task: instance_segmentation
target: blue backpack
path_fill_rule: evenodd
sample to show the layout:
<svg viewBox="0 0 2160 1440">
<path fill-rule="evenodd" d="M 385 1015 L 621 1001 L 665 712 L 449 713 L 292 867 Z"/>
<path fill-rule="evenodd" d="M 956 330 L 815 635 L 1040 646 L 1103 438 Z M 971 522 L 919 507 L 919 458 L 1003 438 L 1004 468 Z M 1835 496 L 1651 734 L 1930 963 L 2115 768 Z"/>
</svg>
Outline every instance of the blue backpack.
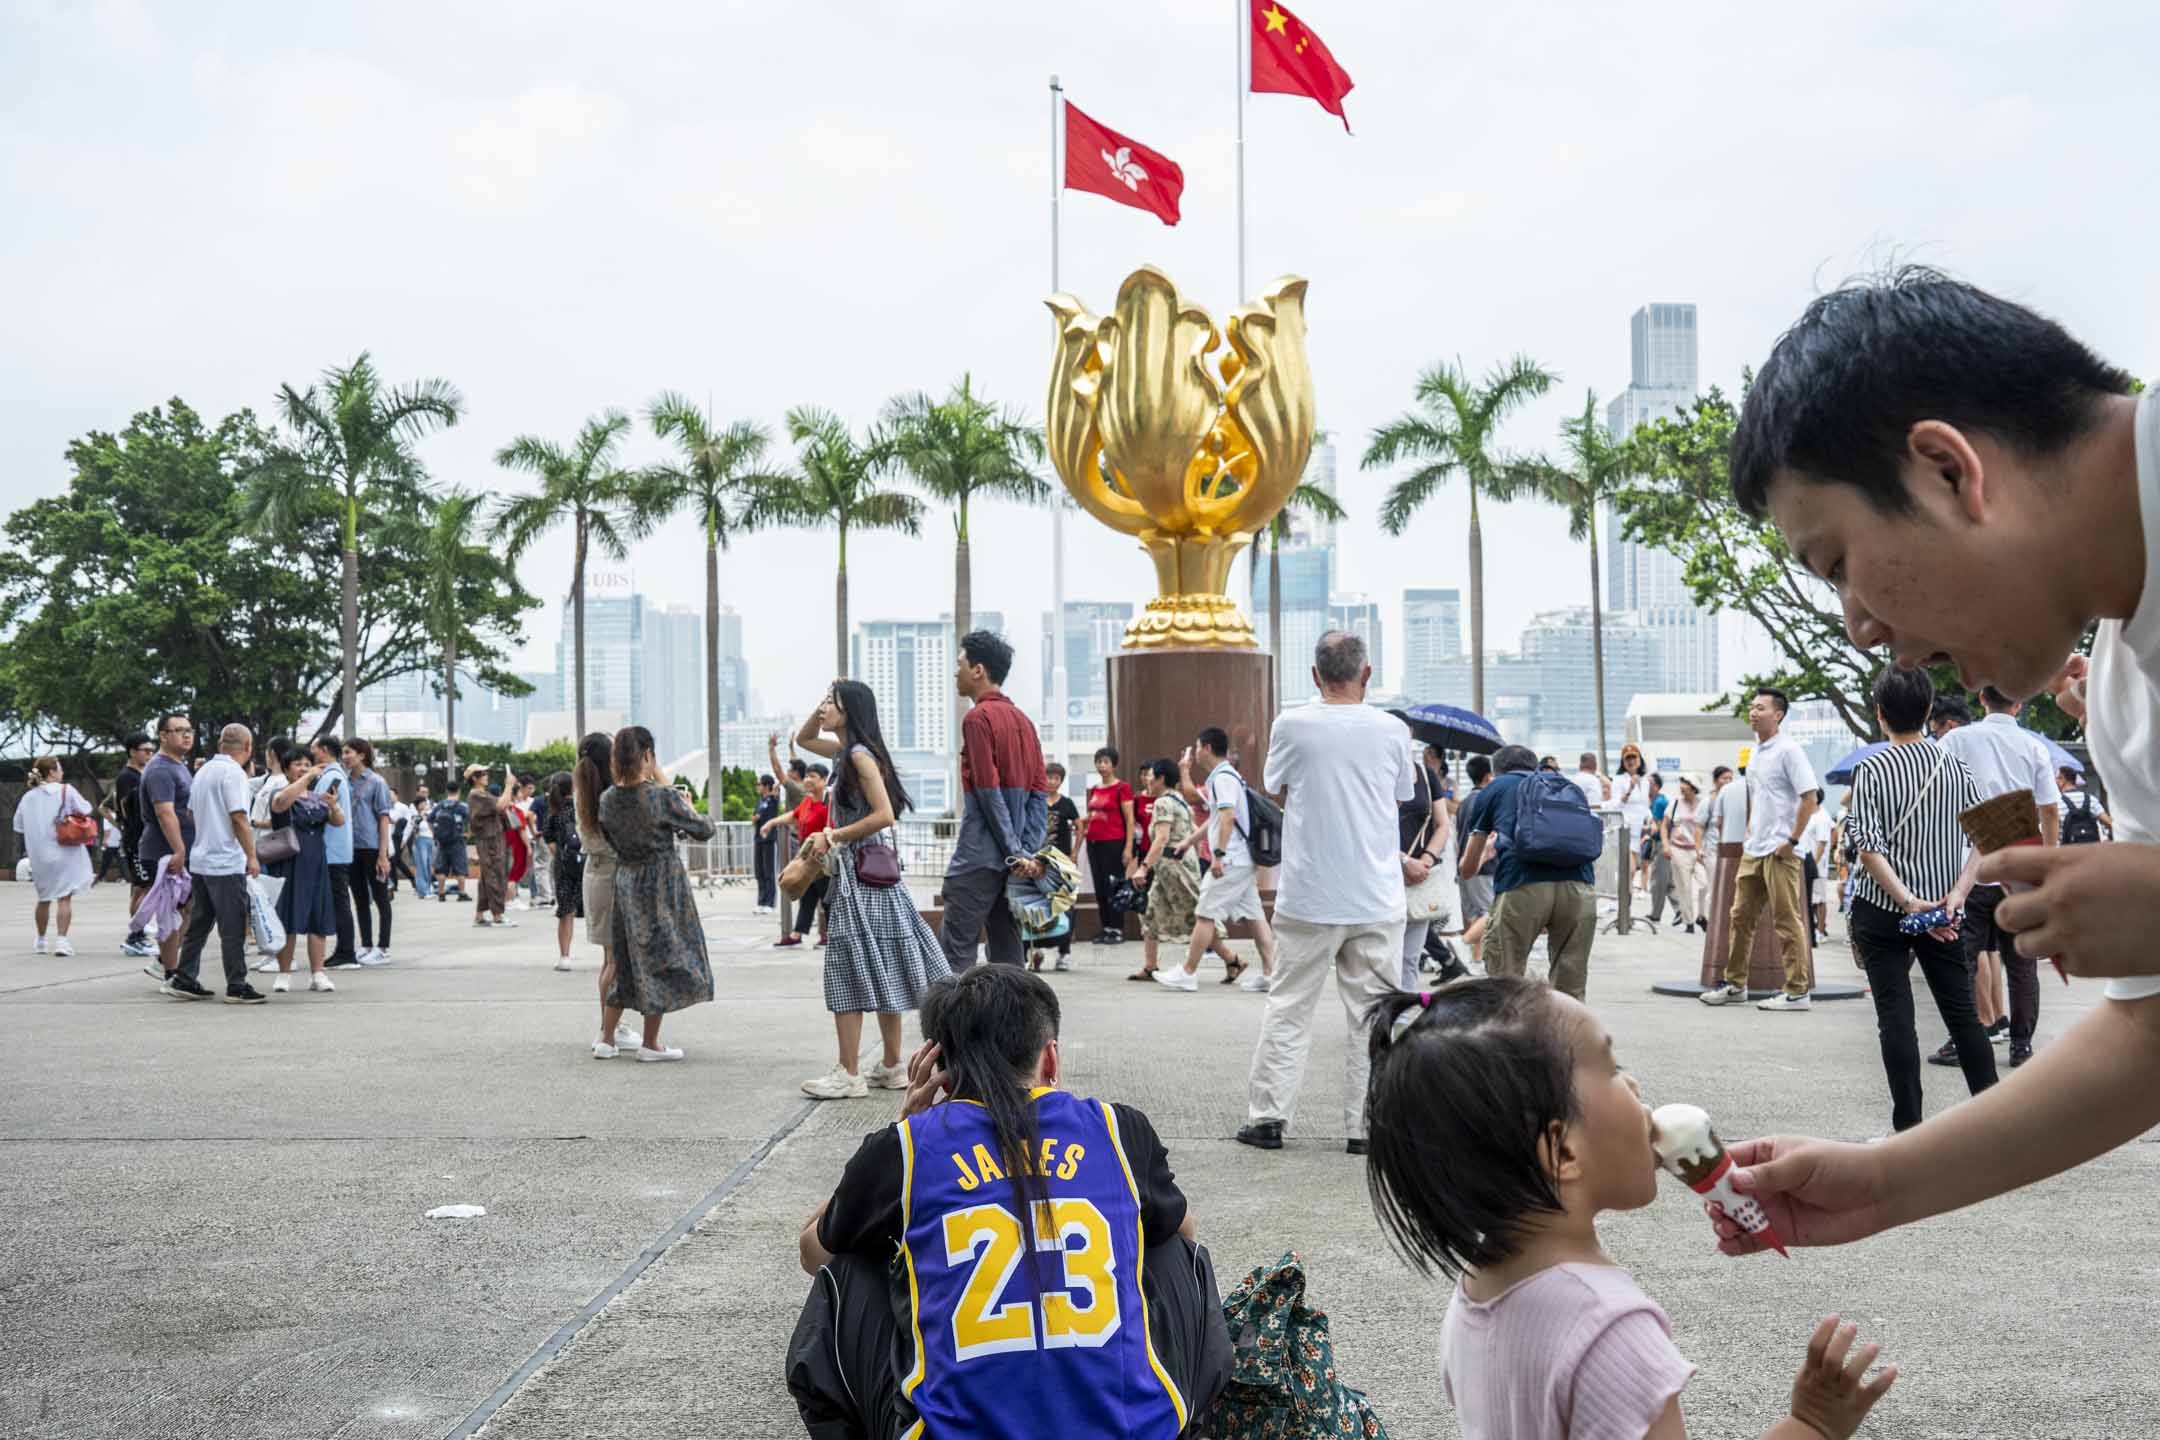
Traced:
<svg viewBox="0 0 2160 1440">
<path fill-rule="evenodd" d="M 1590 810 L 1583 791 L 1564 775 L 1542 771 L 1526 773 L 1517 790 L 1517 814 L 1509 848 L 1519 863 L 1549 867 L 1573 867 L 1595 862 L 1602 855 L 1604 828 L 1600 818 Z"/>
</svg>

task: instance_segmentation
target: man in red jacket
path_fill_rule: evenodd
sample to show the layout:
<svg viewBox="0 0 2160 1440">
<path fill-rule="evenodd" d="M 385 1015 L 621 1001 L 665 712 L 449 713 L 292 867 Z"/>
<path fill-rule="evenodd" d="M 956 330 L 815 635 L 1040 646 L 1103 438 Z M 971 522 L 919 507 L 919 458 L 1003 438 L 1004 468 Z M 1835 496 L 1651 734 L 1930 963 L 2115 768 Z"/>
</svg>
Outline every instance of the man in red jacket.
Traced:
<svg viewBox="0 0 2160 1440">
<path fill-rule="evenodd" d="M 1000 635 L 976 630 L 961 638 L 955 668 L 956 691 L 973 703 L 961 725 L 962 826 L 943 885 L 944 914 L 941 939 L 949 964 L 956 973 L 975 963 L 977 940 L 987 932 L 989 962 L 1020 965 L 1024 955 L 1019 925 L 1005 898 L 1007 875 L 1037 878 L 1043 869 L 1035 857 L 1046 837 L 1049 787 L 1039 739 L 1031 720 L 999 689 L 1012 664 L 1013 650 Z"/>
</svg>

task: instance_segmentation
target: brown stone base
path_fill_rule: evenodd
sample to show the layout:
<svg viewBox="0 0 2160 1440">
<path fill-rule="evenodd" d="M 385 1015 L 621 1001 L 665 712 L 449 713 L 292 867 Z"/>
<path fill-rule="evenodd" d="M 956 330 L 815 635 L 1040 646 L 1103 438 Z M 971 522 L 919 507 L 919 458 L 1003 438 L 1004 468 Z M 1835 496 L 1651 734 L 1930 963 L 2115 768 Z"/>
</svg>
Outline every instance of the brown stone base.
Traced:
<svg viewBox="0 0 2160 1440">
<path fill-rule="evenodd" d="M 1718 847 L 1709 902 L 1700 976 L 1702 986 L 1708 989 L 1722 983 L 1730 948 L 1731 915 L 1742 848 L 1739 844 L 1723 844 Z M 1777 933 L 1767 906 L 1757 925 L 1749 956 L 1748 987 L 1751 992 L 1782 992 L 1785 984 L 1785 972 Z"/>
<path fill-rule="evenodd" d="M 1201 729 L 1216 725 L 1228 732 L 1237 766 L 1250 785 L 1259 789 L 1276 703 L 1274 666 L 1271 656 L 1259 651 L 1209 650 L 1163 650 L 1120 653 L 1107 660 L 1107 714 L 1110 743 L 1121 752 L 1121 772 L 1130 779 L 1144 762 L 1163 757 L 1175 762 Z"/>
</svg>

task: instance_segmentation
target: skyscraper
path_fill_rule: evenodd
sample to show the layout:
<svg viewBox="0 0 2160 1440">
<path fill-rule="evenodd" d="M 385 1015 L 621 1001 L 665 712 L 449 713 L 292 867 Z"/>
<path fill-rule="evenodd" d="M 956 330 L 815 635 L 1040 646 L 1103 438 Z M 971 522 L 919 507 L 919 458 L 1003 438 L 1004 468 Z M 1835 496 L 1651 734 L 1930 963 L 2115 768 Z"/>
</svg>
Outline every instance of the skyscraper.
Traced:
<svg viewBox="0 0 2160 1440">
<path fill-rule="evenodd" d="M 663 764 L 704 746 L 703 613 L 687 607 L 655 607 L 637 590 L 628 572 L 590 572 L 587 577 L 585 663 L 585 709 L 620 715 L 651 730 Z M 567 712 L 576 710 L 574 604 L 568 596 L 563 599 L 557 653 L 559 707 Z"/>
<path fill-rule="evenodd" d="M 947 614 L 934 621 L 876 620 L 859 622 L 851 639 L 851 676 L 869 686 L 877 700 L 881 727 L 890 750 L 950 755 L 953 745 L 953 620 Z M 1004 624 L 1000 612 L 978 610 L 972 614 L 971 627 L 1003 634 Z"/>
<path fill-rule="evenodd" d="M 1282 644 L 1276 659 L 1279 702 L 1286 704 L 1311 694 L 1309 671 L 1313 650 L 1321 634 L 1328 628 L 1333 547 L 1286 543 L 1276 560 L 1280 570 L 1282 593 Z M 1254 568 L 1251 618 L 1263 649 L 1269 643 L 1269 595 L 1270 557 L 1262 552 Z"/>
<path fill-rule="evenodd" d="M 1406 589 L 1403 596 L 1404 628 L 1400 686 L 1405 696 L 1413 702 L 1439 698 L 1442 663 L 1462 653 L 1461 598 L 1458 588 Z"/>
<path fill-rule="evenodd" d="M 1379 694 L 1385 687 L 1383 628 L 1379 604 L 1366 596 L 1354 594 L 1336 594 L 1330 598 L 1326 629 L 1342 630 L 1356 635 L 1366 643 L 1368 661 L 1372 669 L 1371 689 Z M 1304 656 L 1309 669 L 1312 654 L 1309 648 Z"/>
<path fill-rule="evenodd" d="M 1062 628 L 1048 610 L 1042 613 L 1041 659 L 1042 699 L 1039 728 L 1047 741 L 1051 731 L 1055 661 L 1061 627 L 1067 676 L 1069 744 L 1091 751 L 1102 743 L 1106 731 L 1105 660 L 1122 649 L 1124 630 L 1134 615 L 1131 602 L 1069 601 L 1065 603 Z"/>
<path fill-rule="evenodd" d="M 1608 504 L 1605 515 L 1606 607 L 1613 611 L 1632 612 L 1659 637 L 1660 670 L 1656 690 L 1711 693 L 1719 688 L 1718 617 L 1696 605 L 1685 581 L 1681 557 L 1623 538 L 1617 512 Z M 1660 418 L 1676 418 L 1694 401 L 1697 390 L 1697 313 L 1694 304 L 1657 303 L 1644 306 L 1631 318 L 1631 384 L 1608 406 L 1608 429 L 1615 439 L 1626 439 L 1638 426 Z"/>
</svg>

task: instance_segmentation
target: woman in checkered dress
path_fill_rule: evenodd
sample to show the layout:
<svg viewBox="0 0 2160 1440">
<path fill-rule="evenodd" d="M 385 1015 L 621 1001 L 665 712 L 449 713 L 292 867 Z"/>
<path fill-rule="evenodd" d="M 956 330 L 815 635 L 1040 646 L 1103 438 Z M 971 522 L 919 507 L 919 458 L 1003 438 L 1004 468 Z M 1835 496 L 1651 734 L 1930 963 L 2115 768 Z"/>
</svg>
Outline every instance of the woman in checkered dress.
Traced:
<svg viewBox="0 0 2160 1440">
<path fill-rule="evenodd" d="M 839 1061 L 831 1071 L 803 1083 L 803 1092 L 819 1099 L 863 1098 L 870 1088 L 905 1089 L 908 1081 L 902 1047 L 902 1014 L 917 1009 L 927 986 L 951 973 L 938 939 L 921 917 L 905 883 L 881 887 L 861 882 L 856 868 L 865 847 L 894 844 L 893 825 L 911 804 L 880 733 L 873 693 L 861 681 L 837 680 L 795 737 L 797 747 L 835 759 L 829 828 L 806 838 L 813 857 L 822 859 L 832 883 L 826 901 L 831 924 L 824 959 L 825 1002 L 835 1019 Z M 862 1074 L 858 1062 L 864 1013 L 876 1012 L 883 1048 L 882 1063 Z"/>
</svg>

